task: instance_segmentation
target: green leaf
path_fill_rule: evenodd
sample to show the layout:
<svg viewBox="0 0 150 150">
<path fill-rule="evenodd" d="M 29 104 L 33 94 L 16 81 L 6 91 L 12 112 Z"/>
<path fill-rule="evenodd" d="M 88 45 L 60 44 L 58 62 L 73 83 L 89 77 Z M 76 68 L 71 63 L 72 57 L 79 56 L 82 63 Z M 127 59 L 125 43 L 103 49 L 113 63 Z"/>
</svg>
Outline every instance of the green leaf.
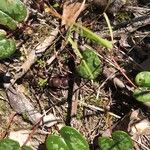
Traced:
<svg viewBox="0 0 150 150">
<path fill-rule="evenodd" d="M 5 39 L 0 39 L 0 60 L 7 58 L 8 58 L 15 52 L 16 48 L 15 41 L 10 39 L 7 39 L 3 38 Z"/>
<path fill-rule="evenodd" d="M 19 146 L 20 147 L 18 142 L 15 141 L 10 139 L 3 139 L 1 140 L 0 141 L 0 150 L 19 150 Z"/>
<path fill-rule="evenodd" d="M 6 38 L 6 32 L 2 29 L 0 29 L 0 39 Z"/>
<path fill-rule="evenodd" d="M 137 100 L 141 102 L 150 102 L 150 89 L 149 89 L 145 87 L 141 88 L 139 88 L 135 89 L 133 93 L 133 97 Z"/>
<path fill-rule="evenodd" d="M 135 81 L 138 86 L 149 87 L 150 87 L 150 71 L 145 71 L 138 73 L 136 76 Z"/>
<path fill-rule="evenodd" d="M 82 77 L 88 79 L 94 79 L 98 77 L 98 76 L 102 71 L 102 64 L 99 58 L 96 53 L 93 50 L 87 49 L 84 51 L 83 50 L 81 62 L 80 63 L 76 68 L 77 73 Z"/>
<path fill-rule="evenodd" d="M 22 147 L 21 150 L 34 150 L 30 147 L 25 145 L 25 146 Z"/>
<path fill-rule="evenodd" d="M 69 126 L 64 126 L 66 127 L 61 128 L 60 133 L 61 135 L 64 139 L 69 148 L 69 150 L 89 150 L 89 146 L 87 142 L 83 136 L 76 130 L 73 128 Z"/>
<path fill-rule="evenodd" d="M 59 3 L 56 2 L 53 6 L 54 8 L 58 8 L 59 7 Z"/>
<path fill-rule="evenodd" d="M 101 150 L 117 150 L 119 149 L 115 147 L 115 142 L 111 139 L 108 137 L 101 137 L 98 139 L 98 143 Z"/>
<path fill-rule="evenodd" d="M 27 10 L 24 4 L 19 0 L 1 0 L 0 6 L 0 10 L 8 15 L 15 20 L 19 22 L 23 21 L 26 17 L 27 15 Z"/>
<path fill-rule="evenodd" d="M 81 29 L 80 30 L 79 34 L 82 34 L 80 35 L 90 39 L 92 41 L 93 41 L 98 44 L 102 45 L 104 47 L 112 49 L 113 47 L 112 42 L 109 41 L 100 37 L 100 36 L 96 34 L 87 28 L 77 24 L 74 25 L 76 26 Z"/>
<path fill-rule="evenodd" d="M 122 131 L 116 131 L 112 133 L 112 138 L 115 142 L 115 143 L 119 150 L 132 150 L 133 146 L 132 139 L 131 138 L 126 132 Z"/>
<path fill-rule="evenodd" d="M 15 30 L 17 27 L 16 21 L 13 19 L 11 17 L 0 10 L 0 24 L 7 27 L 8 28 L 12 30 Z M 1 5 L 0 4 L 0 6 L 1 6 Z"/>
<path fill-rule="evenodd" d="M 116 132 L 112 133 L 112 138 L 106 137 L 101 137 L 98 139 L 98 143 L 101 150 L 131 150 L 133 149 L 133 145 L 132 140 L 130 137 L 126 132 L 122 131 L 114 131 Z"/>
<path fill-rule="evenodd" d="M 46 140 L 46 146 L 47 150 L 69 150 L 69 149 L 63 138 L 57 135 L 49 135 Z"/>
</svg>

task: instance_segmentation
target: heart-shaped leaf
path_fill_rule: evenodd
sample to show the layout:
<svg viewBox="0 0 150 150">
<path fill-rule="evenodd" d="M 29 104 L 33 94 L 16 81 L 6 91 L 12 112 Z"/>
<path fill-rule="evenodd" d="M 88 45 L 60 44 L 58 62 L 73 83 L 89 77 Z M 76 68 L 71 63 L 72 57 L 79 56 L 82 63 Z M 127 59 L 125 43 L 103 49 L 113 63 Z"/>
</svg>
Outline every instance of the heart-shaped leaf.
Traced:
<svg viewBox="0 0 150 150">
<path fill-rule="evenodd" d="M 135 89 L 133 93 L 133 97 L 137 100 L 141 102 L 150 102 L 150 89 L 149 89 L 145 87 L 143 87 Z"/>
<path fill-rule="evenodd" d="M 115 147 L 115 143 L 111 138 L 107 137 L 102 137 L 100 138 L 99 139 L 99 145 L 101 150 L 119 150 Z"/>
<path fill-rule="evenodd" d="M 102 71 L 102 65 L 100 60 L 96 53 L 93 50 L 87 49 L 84 51 L 83 51 L 82 55 L 82 59 L 80 63 L 76 68 L 77 73 L 82 77 L 88 79 L 94 79 L 98 77 L 98 76 Z"/>
<path fill-rule="evenodd" d="M 49 135 L 46 140 L 46 146 L 47 150 L 69 150 L 69 149 L 63 138 L 57 135 Z"/>
<path fill-rule="evenodd" d="M 19 144 L 19 143 L 13 140 L 9 139 L 3 139 L 1 140 L 0 141 L 0 150 L 19 150 L 20 145 Z"/>
<path fill-rule="evenodd" d="M 66 143 L 69 148 L 69 150 L 89 150 L 89 146 L 87 142 L 83 136 L 76 130 L 73 128 L 69 126 L 64 126 L 66 127 L 61 128 L 60 133 L 61 135 L 64 139 Z"/>
<path fill-rule="evenodd" d="M 136 76 L 135 81 L 138 86 L 146 87 L 150 87 L 150 71 L 145 71 L 138 73 Z"/>
<path fill-rule="evenodd" d="M 8 58 L 14 53 L 16 49 L 16 45 L 14 40 L 3 38 L 0 37 L 0 60 L 3 59 Z"/>
<path fill-rule="evenodd" d="M 132 150 L 133 146 L 132 139 L 131 138 L 126 132 L 122 131 L 114 131 L 116 132 L 112 133 L 112 139 L 114 140 L 118 147 L 118 149 L 125 150 Z"/>
<path fill-rule="evenodd" d="M 0 10 L 0 25 L 2 25 L 12 30 L 15 30 L 17 27 L 17 22 L 8 15 Z M 1 6 L 1 5 L 0 4 L 0 6 Z"/>
<path fill-rule="evenodd" d="M 101 150 L 132 150 L 133 146 L 132 140 L 129 135 L 125 132 L 121 131 L 114 131 L 116 132 L 112 133 L 112 138 L 106 137 L 100 137 L 98 140 L 99 145 Z"/>
<path fill-rule="evenodd" d="M 27 14 L 27 10 L 24 4 L 19 0 L 1 0 L 0 3 L 1 1 L 0 6 L 0 10 L 6 14 L 8 15 L 15 20 L 19 22 L 24 20 L 26 18 Z"/>
</svg>

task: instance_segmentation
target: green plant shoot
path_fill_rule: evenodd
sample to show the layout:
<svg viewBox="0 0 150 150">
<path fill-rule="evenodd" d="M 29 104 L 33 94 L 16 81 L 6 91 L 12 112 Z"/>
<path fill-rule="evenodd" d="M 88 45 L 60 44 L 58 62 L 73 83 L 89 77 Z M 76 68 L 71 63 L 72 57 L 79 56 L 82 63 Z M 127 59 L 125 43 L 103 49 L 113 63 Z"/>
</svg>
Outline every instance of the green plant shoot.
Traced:
<svg viewBox="0 0 150 150">
<path fill-rule="evenodd" d="M 85 37 L 91 40 L 92 41 L 93 41 L 98 44 L 104 47 L 112 49 L 113 47 L 112 42 L 109 41 L 100 37 L 100 36 L 96 34 L 87 28 L 83 26 L 78 24 L 74 24 L 74 26 L 80 29 L 79 32 L 80 35 Z"/>
</svg>

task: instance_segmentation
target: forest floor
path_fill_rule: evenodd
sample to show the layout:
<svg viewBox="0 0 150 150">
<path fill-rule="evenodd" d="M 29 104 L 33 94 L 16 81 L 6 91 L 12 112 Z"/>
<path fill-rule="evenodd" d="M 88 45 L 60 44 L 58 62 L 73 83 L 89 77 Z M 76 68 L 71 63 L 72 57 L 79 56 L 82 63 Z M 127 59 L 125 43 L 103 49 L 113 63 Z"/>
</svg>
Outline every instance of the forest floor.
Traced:
<svg viewBox="0 0 150 150">
<path fill-rule="evenodd" d="M 21 144 L 29 144 L 34 149 L 40 150 L 45 149 L 44 142 L 48 134 L 58 132 L 61 127 L 65 125 L 69 125 L 75 128 L 85 136 L 90 145 L 90 150 L 98 149 L 97 140 L 98 136 L 110 136 L 113 131 L 120 130 L 127 132 L 132 138 L 134 142 L 134 150 L 146 150 L 150 149 L 150 104 L 138 102 L 133 96 L 133 92 L 137 87 L 135 84 L 135 77 L 137 73 L 146 70 L 150 70 L 150 2 L 146 4 L 146 0 L 142 2 L 128 0 L 126 4 L 112 4 L 107 8 L 106 13 L 109 19 L 112 29 L 113 36 L 111 36 L 109 28 L 103 13 L 104 9 L 107 6 L 97 2 L 95 6 L 92 1 L 85 4 L 72 2 L 68 3 L 54 0 L 29 1 L 23 0 L 29 12 L 28 19 L 15 31 L 8 31 L 8 35 L 16 40 L 17 44 L 17 50 L 11 58 L 0 61 L 0 78 L 1 82 L 0 95 L 0 138 L 8 137 L 19 140 Z M 102 62 L 102 71 L 95 80 L 90 80 L 82 78 L 75 70 L 75 66 L 79 64 L 81 59 L 75 52 L 68 40 L 68 36 L 72 37 L 74 42 L 75 40 L 80 51 L 84 50 L 86 46 L 93 48 Z M 113 49 L 108 49 L 95 43 L 87 38 L 82 36 L 70 26 L 74 21 L 89 29 L 101 37 L 113 42 Z M 6 87 L 6 83 L 12 85 L 9 92 Z M 32 112 L 27 112 L 32 108 Z M 118 8 L 116 5 L 123 6 Z"/>
</svg>

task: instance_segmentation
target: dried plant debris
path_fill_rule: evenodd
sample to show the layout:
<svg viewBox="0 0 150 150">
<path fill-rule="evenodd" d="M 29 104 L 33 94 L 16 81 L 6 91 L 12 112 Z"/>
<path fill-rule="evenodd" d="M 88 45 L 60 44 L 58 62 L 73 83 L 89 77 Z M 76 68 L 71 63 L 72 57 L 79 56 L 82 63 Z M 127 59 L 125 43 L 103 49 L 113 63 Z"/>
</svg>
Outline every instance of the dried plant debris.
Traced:
<svg viewBox="0 0 150 150">
<path fill-rule="evenodd" d="M 121 8 L 122 7 L 126 4 L 126 0 L 118 0 L 114 1 L 104 0 L 93 0 L 92 4 L 93 3 L 97 8 L 104 10 L 102 11 L 107 11 L 109 13 L 114 14 L 118 12 Z"/>
<path fill-rule="evenodd" d="M 42 119 L 42 124 L 43 124 L 50 127 L 51 126 L 52 126 L 57 123 L 58 118 L 57 118 L 53 115 L 52 114 L 46 115 L 46 114 L 44 115 L 40 114 L 34 107 L 33 105 L 27 97 L 20 91 L 19 87 L 15 87 L 17 88 L 17 90 L 12 87 L 9 87 L 7 90 L 7 94 L 9 102 L 14 111 L 18 113 L 19 114 L 26 114 L 29 120 L 30 121 L 34 124 L 40 122 Z"/>
<path fill-rule="evenodd" d="M 68 1 L 67 1 L 64 3 L 63 8 L 62 23 L 61 22 L 62 26 L 65 25 L 69 26 L 73 24 L 73 22 L 74 24 L 76 20 L 80 14 L 85 8 L 85 0 L 82 1 L 84 2 L 80 3 L 79 2 L 75 3 L 70 3 L 70 5 Z"/>
<path fill-rule="evenodd" d="M 150 149 L 149 140 L 150 142 L 150 120 L 149 122 L 150 94 L 149 82 L 150 76 L 149 62 L 150 55 L 149 48 L 150 34 L 149 30 L 150 24 L 150 16 L 149 2 L 145 0 L 141 1 L 136 0 L 132 1 L 118 0 L 86 0 L 80 1 L 40 0 L 34 1 L 28 0 L 2 0 L 0 7 L 0 120 L 1 124 L 0 129 L 0 139 L 7 139 L 2 141 L 2 145 L 7 142 L 17 147 L 26 146 L 21 149 L 29 148 L 30 145 L 32 149 L 46 149 L 45 141 L 50 137 L 59 141 L 68 146 L 71 141 L 68 142 L 65 138 L 73 131 L 72 139 L 78 134 L 79 139 L 83 140 L 85 148 L 93 150 L 101 148 L 107 150 L 107 146 L 112 146 L 119 139 L 125 138 L 126 142 L 122 141 L 115 145 L 114 149 L 122 147 L 126 148 L 126 143 L 129 149 L 142 150 L 146 150 Z M 71 127 L 63 127 L 69 124 Z M 104 17 L 104 13 L 108 18 Z M 61 132 L 63 128 L 66 130 Z"/>
</svg>

